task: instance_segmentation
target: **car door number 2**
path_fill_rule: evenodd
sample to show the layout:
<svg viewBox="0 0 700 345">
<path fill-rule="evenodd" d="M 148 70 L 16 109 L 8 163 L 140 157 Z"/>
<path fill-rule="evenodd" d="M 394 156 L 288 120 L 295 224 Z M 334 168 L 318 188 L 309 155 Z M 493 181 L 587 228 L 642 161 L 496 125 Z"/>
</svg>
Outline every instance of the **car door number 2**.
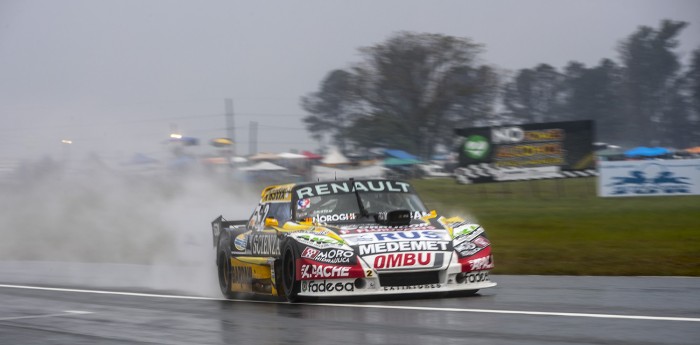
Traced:
<svg viewBox="0 0 700 345">
<path fill-rule="evenodd" d="M 256 213 L 256 227 L 259 231 L 264 229 L 264 221 L 266 218 L 268 211 L 269 213 L 270 205 L 268 204 L 260 204 Z"/>
</svg>

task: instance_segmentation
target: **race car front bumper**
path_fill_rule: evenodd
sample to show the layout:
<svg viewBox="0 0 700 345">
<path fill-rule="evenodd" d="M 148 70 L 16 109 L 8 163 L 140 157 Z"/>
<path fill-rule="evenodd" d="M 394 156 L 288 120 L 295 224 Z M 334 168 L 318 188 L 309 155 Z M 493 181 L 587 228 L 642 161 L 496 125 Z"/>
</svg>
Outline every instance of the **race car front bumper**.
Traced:
<svg viewBox="0 0 700 345">
<path fill-rule="evenodd" d="M 396 273 L 384 273 L 377 276 L 351 279 L 302 280 L 299 296 L 320 297 L 333 297 L 383 295 L 428 293 L 451 292 L 477 290 L 497 286 L 495 282 L 490 281 L 489 270 L 469 272 L 465 273 L 456 271 L 444 270 L 440 271 L 431 271 Z"/>
</svg>

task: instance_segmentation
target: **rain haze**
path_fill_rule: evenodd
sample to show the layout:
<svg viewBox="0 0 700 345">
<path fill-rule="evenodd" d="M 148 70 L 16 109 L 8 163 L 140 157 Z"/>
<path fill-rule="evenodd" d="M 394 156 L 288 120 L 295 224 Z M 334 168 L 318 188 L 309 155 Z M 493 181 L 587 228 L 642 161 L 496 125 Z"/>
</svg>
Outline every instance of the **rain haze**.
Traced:
<svg viewBox="0 0 700 345">
<path fill-rule="evenodd" d="M 441 34 L 468 38 L 484 46 L 480 62 L 508 72 L 545 63 L 560 68 L 572 60 L 595 66 L 603 58 L 617 59 L 617 44 L 641 25 L 656 27 L 664 18 L 690 23 L 680 36 L 679 54 L 686 59 L 700 44 L 700 2 L 679 0 L 493 1 L 26 1 L 0 1 L 0 168 L 51 157 L 54 161 L 82 160 L 92 154 L 94 164 L 121 164 L 137 153 L 161 159 L 169 154 L 166 143 L 173 132 L 201 139 L 203 151 L 215 149 L 206 144 L 210 139 L 226 136 L 225 99 L 233 100 L 236 151 L 240 155 L 250 154 L 248 125 L 254 120 L 258 123 L 257 152 L 317 151 L 324 145 L 312 140 L 304 125 L 300 98 L 318 90 L 320 82 L 334 69 L 347 68 L 362 60 L 357 48 L 376 45 L 399 31 Z M 21 173 L 15 182 L 0 185 L 0 259 L 12 263 L 1 273 L 14 272 L 13 259 L 54 263 L 41 268 L 66 277 L 61 283 L 166 287 L 177 286 L 198 294 L 218 295 L 209 224 L 220 213 L 231 219 L 246 219 L 257 202 L 258 191 L 247 191 L 227 180 L 186 175 L 164 180 L 154 176 L 124 176 L 87 164 L 73 176 L 43 172 L 44 166 Z M 161 274 L 179 263 L 193 269 L 189 274 L 159 281 L 160 274 L 143 273 L 155 282 L 116 274 L 98 279 L 93 273 L 101 267 L 85 269 L 75 264 L 88 263 L 153 265 Z"/>
<path fill-rule="evenodd" d="M 617 59 L 616 45 L 641 25 L 656 27 L 663 18 L 690 22 L 680 37 L 679 55 L 687 57 L 700 43 L 700 2 L 675 0 L 562 1 L 558 0 L 516 1 L 130 1 L 5 1 L 0 2 L 0 132 L 3 137 L 0 147 L 0 160 L 34 159 L 46 155 L 59 157 L 67 151 L 60 140 L 72 140 L 71 155 L 78 158 L 92 151 L 107 159 L 121 161 L 137 152 L 153 155 L 163 154 L 163 143 L 173 131 L 205 141 L 226 135 L 224 98 L 234 100 L 236 153 L 249 154 L 249 123 L 256 120 L 259 124 L 257 151 L 318 150 L 320 144 L 310 139 L 303 124 L 300 97 L 318 90 L 319 84 L 329 72 L 361 61 L 358 49 L 380 43 L 398 31 L 442 34 L 468 38 L 483 45 L 482 62 L 510 71 L 546 63 L 559 68 L 574 60 L 592 66 L 604 58 Z"/>
</svg>

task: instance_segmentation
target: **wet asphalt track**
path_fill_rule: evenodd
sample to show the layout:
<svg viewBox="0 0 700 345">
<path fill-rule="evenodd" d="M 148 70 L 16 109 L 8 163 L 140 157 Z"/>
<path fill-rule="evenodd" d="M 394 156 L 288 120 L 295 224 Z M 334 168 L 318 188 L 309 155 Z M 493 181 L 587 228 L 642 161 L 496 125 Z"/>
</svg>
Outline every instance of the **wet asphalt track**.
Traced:
<svg viewBox="0 0 700 345">
<path fill-rule="evenodd" d="M 493 276 L 500 286 L 471 297 L 402 299 L 386 301 L 348 301 L 341 303 L 312 303 L 295 305 L 270 301 L 226 301 L 211 293 L 179 292 L 137 286 L 132 282 L 119 284 L 117 280 L 92 279 L 91 285 L 73 273 L 69 279 L 55 267 L 43 272 L 34 267 L 30 271 L 22 264 L 0 262 L 0 344 L 359 344 L 700 344 L 700 278 Z M 120 267 L 118 274 L 127 276 L 154 275 L 137 266 Z M 106 269 L 100 265 L 88 265 L 79 269 L 82 275 L 95 277 Z M 186 280 L 198 279 L 193 272 L 168 272 L 164 274 L 179 274 Z"/>
</svg>

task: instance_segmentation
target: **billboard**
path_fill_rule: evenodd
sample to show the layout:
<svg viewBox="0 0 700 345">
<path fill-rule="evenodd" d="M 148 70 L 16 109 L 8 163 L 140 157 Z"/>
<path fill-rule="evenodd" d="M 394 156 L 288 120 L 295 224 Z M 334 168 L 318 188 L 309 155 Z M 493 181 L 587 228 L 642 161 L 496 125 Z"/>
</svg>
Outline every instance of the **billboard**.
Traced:
<svg viewBox="0 0 700 345">
<path fill-rule="evenodd" d="M 561 173 L 594 169 L 595 165 L 593 129 L 593 120 L 573 121 L 469 128 L 455 129 L 456 134 L 462 138 L 459 148 L 459 165 L 462 171 L 468 173 L 471 168 L 482 178 L 474 178 L 472 182 L 504 181 L 509 180 L 560 177 Z"/>
<path fill-rule="evenodd" d="M 687 195 L 700 195 L 700 159 L 681 159 L 677 160 L 650 160 L 628 161 L 599 161 L 598 196 L 607 197 L 652 196 Z"/>
</svg>

